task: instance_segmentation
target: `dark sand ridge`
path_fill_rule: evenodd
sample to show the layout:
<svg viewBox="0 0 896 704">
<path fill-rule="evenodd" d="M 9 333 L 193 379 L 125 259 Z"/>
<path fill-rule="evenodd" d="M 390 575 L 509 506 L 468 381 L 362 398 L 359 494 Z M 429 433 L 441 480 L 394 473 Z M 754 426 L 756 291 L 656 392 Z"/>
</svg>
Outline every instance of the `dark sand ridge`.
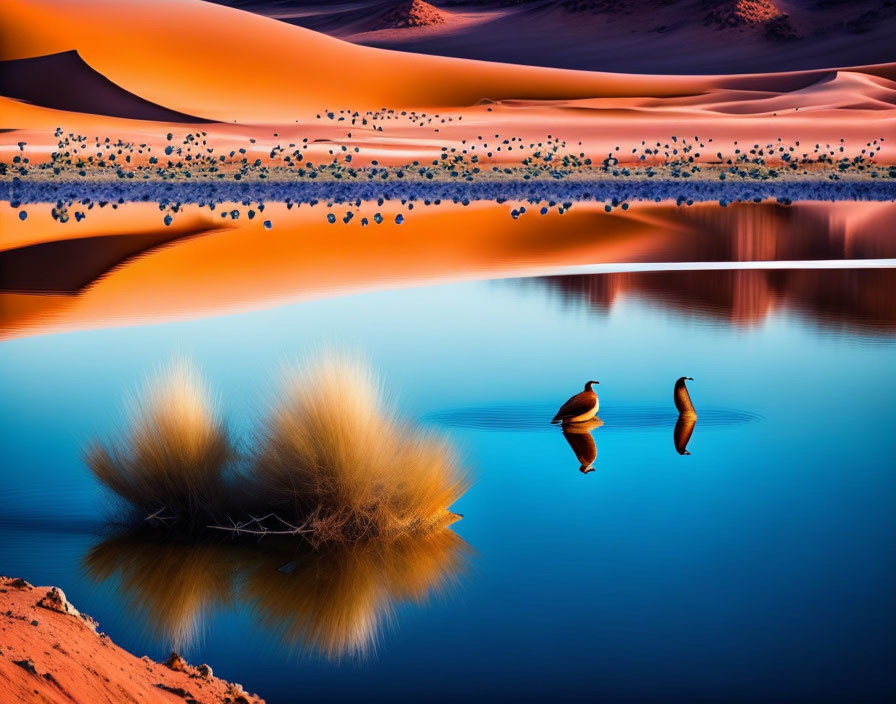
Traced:
<svg viewBox="0 0 896 704">
<path fill-rule="evenodd" d="M 698 0 L 534 0 L 512 3 L 499 0 L 436 0 L 435 5 L 448 16 L 477 13 L 474 21 L 448 23 L 422 28 L 362 31 L 357 18 L 381 4 L 381 0 L 329 4 L 320 1 L 218 0 L 224 3 L 368 45 L 429 54 L 563 68 L 641 73 L 687 73 L 692 74 L 778 71 L 886 62 L 893 60 L 892 37 L 896 29 L 896 5 L 889 0 L 754 0 L 710 2 Z"/>
<path fill-rule="evenodd" d="M 159 106 L 123 89 L 85 63 L 76 50 L 56 54 L 0 62 L 0 95 L 49 108 L 115 117 L 178 123 L 195 123 L 203 121 L 198 118 Z"/>
</svg>

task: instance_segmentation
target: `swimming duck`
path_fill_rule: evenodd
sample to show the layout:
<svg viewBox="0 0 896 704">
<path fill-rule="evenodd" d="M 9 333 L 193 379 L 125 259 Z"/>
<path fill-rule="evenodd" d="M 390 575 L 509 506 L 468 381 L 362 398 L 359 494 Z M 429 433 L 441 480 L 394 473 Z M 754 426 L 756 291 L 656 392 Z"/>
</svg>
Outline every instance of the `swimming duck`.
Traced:
<svg viewBox="0 0 896 704">
<path fill-rule="evenodd" d="M 681 377 L 675 382 L 673 396 L 675 405 L 680 415 L 691 416 L 696 418 L 697 414 L 692 402 L 685 384 L 686 380 L 694 380 L 690 377 Z"/>
<path fill-rule="evenodd" d="M 589 420 L 597 414 L 599 407 L 599 401 L 597 395 L 592 388 L 592 384 L 599 384 L 598 381 L 591 380 L 586 383 L 583 391 L 573 396 L 564 403 L 550 423 L 575 423 Z"/>
</svg>

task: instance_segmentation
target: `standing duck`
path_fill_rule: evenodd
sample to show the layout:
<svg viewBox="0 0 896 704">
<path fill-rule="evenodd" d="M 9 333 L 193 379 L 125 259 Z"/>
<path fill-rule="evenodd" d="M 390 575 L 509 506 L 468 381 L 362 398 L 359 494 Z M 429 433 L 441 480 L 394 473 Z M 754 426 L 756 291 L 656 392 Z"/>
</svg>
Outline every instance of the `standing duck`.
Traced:
<svg viewBox="0 0 896 704">
<path fill-rule="evenodd" d="M 597 414 L 599 407 L 599 401 L 597 395 L 592 388 L 592 384 L 599 384 L 598 381 L 591 380 L 586 383 L 583 391 L 573 396 L 564 403 L 550 423 L 576 423 L 589 420 Z"/>
<path fill-rule="evenodd" d="M 692 377 L 681 377 L 675 382 L 673 396 L 675 405 L 678 411 L 681 416 L 687 416 L 696 418 L 697 414 L 689 395 L 685 382 L 688 380 L 694 381 Z"/>
</svg>

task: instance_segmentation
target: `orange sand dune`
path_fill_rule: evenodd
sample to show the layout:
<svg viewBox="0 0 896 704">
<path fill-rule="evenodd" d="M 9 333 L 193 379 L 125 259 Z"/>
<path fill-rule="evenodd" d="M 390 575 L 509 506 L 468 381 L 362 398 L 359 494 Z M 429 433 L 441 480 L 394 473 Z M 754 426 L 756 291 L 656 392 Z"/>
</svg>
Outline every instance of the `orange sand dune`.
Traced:
<svg viewBox="0 0 896 704">
<path fill-rule="evenodd" d="M 641 76 L 549 69 L 402 53 L 354 45 L 331 37 L 254 14 L 194 0 L 88 0 L 76 3 L 59 0 L 6 0 L 0 7 L 0 59 L 24 58 L 76 49 L 87 64 L 126 90 L 166 108 L 207 119 L 246 123 L 288 123 L 308 118 L 326 108 L 368 109 L 417 107 L 434 108 L 471 106 L 485 99 L 561 100 L 600 97 L 669 97 L 700 94 L 742 83 L 744 77 Z M 815 82 L 824 72 L 789 73 L 799 81 Z"/>
<path fill-rule="evenodd" d="M 530 210 L 517 221 L 508 216 L 509 207 L 445 205 L 419 209 L 401 226 L 393 224 L 390 204 L 380 209 L 386 217 L 384 225 L 361 228 L 358 217 L 349 225 L 327 225 L 320 208 L 287 209 L 281 204 L 269 204 L 264 215 L 276 224 L 267 232 L 259 221 L 242 218 L 229 230 L 178 240 L 116 269 L 76 296 L 0 294 L 0 338 L 100 327 L 217 315 L 336 294 L 459 280 L 533 275 L 552 267 L 603 262 L 732 260 L 861 257 L 892 257 L 894 253 L 889 224 L 895 215 L 893 203 L 804 204 L 789 209 L 771 205 L 731 207 L 721 212 L 710 207 L 677 208 L 673 205 L 638 205 L 628 212 L 607 214 L 595 204 L 582 204 L 560 217 L 555 211 L 543 217 Z M 159 218 L 141 206 L 122 206 L 116 214 L 123 229 L 138 231 Z M 68 225 L 50 224 L 50 235 Z M 194 218 L 192 207 L 177 217 Z"/>
<path fill-rule="evenodd" d="M 393 164 L 437 156 L 442 147 L 460 147 L 482 135 L 516 136 L 528 144 L 552 134 L 591 156 L 602 156 L 619 146 L 622 159 L 642 142 L 668 142 L 674 134 L 714 141 L 705 156 L 734 149 L 734 142 L 767 144 L 776 141 L 833 144 L 844 138 L 848 154 L 857 155 L 867 142 L 885 137 L 877 163 L 896 163 L 896 64 L 860 68 L 727 76 L 637 76 L 546 69 L 407 54 L 359 46 L 261 16 L 194 0 L 64 2 L 60 0 L 8 0 L 0 5 L 0 60 L 77 49 L 86 64 L 129 92 L 172 110 L 223 121 L 195 126 L 123 119 L 55 110 L 0 97 L 0 127 L 15 130 L 0 135 L 0 159 L 9 160 L 25 140 L 31 162 L 46 160 L 56 147 L 55 130 L 150 144 L 158 152 L 170 130 L 178 139 L 189 130 L 207 130 L 209 145 L 219 153 L 245 146 L 254 137 L 249 154 L 264 159 L 275 144 L 310 139 L 305 157 L 318 163 L 342 145 L 359 146 L 356 166 L 374 159 Z M 449 120 L 422 124 L 397 115 L 368 126 L 315 117 L 325 108 L 379 109 L 437 109 Z M 504 149 L 482 163 L 519 161 L 519 152 Z"/>
<path fill-rule="evenodd" d="M 90 0 L 74 3 L 57 0 L 6 0 L 0 7 L 0 60 L 23 58 L 76 49 L 90 66 L 126 90 L 162 106 L 204 118 L 230 122 L 291 122 L 333 107 L 374 110 L 383 107 L 472 105 L 483 99 L 522 98 L 575 98 L 603 94 L 626 95 L 673 95 L 687 89 L 688 79 L 641 77 L 636 82 L 625 76 L 524 67 L 408 54 L 359 46 L 268 18 L 196 0 Z"/>
<path fill-rule="evenodd" d="M 703 151 L 704 160 L 713 158 L 717 150 L 732 154 L 735 142 L 769 144 L 780 138 L 787 144 L 837 144 L 842 138 L 847 155 L 856 156 L 869 141 L 887 138 L 874 160 L 880 164 L 896 162 L 896 110 L 860 109 L 827 106 L 766 113 L 755 93 L 735 105 L 744 105 L 743 114 L 714 110 L 714 100 L 731 102 L 731 96 L 722 90 L 680 99 L 590 99 L 570 101 L 517 101 L 451 111 L 454 116 L 464 118 L 423 127 L 403 119 L 381 123 L 383 131 L 326 120 L 287 125 L 252 125 L 217 123 L 198 125 L 169 124 L 66 112 L 0 98 L 0 115 L 5 126 L 19 129 L 0 135 L 0 160 L 9 161 L 18 151 L 17 141 L 25 141 L 31 162 L 46 161 L 56 148 L 55 127 L 67 132 L 149 144 L 157 154 L 168 144 L 165 133 L 172 132 L 177 143 L 190 131 L 203 130 L 217 155 L 243 146 L 250 156 L 266 160 L 272 146 L 310 139 L 305 158 L 316 163 L 328 162 L 342 145 L 359 148 L 353 163 L 362 167 L 375 158 L 384 164 L 406 164 L 415 159 L 436 159 L 443 147 L 464 148 L 463 141 L 474 142 L 479 135 L 517 136 L 526 145 L 544 140 L 548 134 L 569 144 L 568 150 L 601 158 L 618 147 L 621 161 L 626 161 L 643 141 L 668 143 L 673 135 L 712 141 L 712 149 Z M 520 162 L 523 151 L 496 150 L 490 159 L 480 152 L 481 164 Z M 771 100 L 775 93 L 761 93 L 762 98 Z"/>
</svg>

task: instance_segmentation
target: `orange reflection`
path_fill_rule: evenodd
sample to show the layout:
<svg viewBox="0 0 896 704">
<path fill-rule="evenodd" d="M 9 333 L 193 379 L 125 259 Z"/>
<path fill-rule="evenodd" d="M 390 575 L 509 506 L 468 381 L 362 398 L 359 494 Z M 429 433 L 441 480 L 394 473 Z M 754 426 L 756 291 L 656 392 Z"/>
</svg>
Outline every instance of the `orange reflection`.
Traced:
<svg viewBox="0 0 896 704">
<path fill-rule="evenodd" d="M 585 474 L 595 471 L 594 464 L 597 458 L 597 448 L 592 432 L 603 425 L 603 421 L 598 416 L 587 421 L 576 423 L 567 423 L 562 426 L 563 435 L 580 464 L 579 471 Z"/>
<path fill-rule="evenodd" d="M 697 420 L 696 415 L 682 414 L 677 421 L 673 433 L 673 440 L 676 451 L 681 455 L 690 455 L 687 446 L 693 433 Z"/>
<path fill-rule="evenodd" d="M 849 203 L 781 206 L 775 204 L 678 207 L 666 204 L 638 204 L 627 212 L 604 213 L 601 204 L 579 204 L 566 214 L 539 215 L 532 209 L 516 221 L 509 216 L 510 207 L 491 204 L 419 206 L 400 224 L 393 221 L 402 206 L 364 204 L 349 225 L 326 223 L 324 207 L 268 205 L 262 218 L 234 220 L 212 217 L 229 229 L 192 230 L 208 220 L 209 212 L 190 205 L 174 219 L 173 228 L 184 218 L 185 235 L 107 270 L 76 294 L 0 293 L 0 338 L 123 324 L 134 324 L 221 314 L 343 293 L 467 279 L 530 276 L 553 267 L 606 262 L 741 261 L 756 259 L 830 259 L 896 256 L 896 244 L 887 226 L 896 214 L 896 203 Z M 724 271 L 621 274 L 538 279 L 573 300 L 583 299 L 598 309 L 611 305 L 619 294 L 631 292 L 673 309 L 721 316 L 740 324 L 758 321 L 782 304 L 802 311 L 887 329 L 896 327 L 892 274 L 887 271 L 807 271 Z M 158 229 L 161 216 L 156 207 L 130 203 L 95 220 L 98 235 L 119 232 L 146 233 Z M 30 242 L 58 240 L 67 233 L 74 237 L 91 237 L 94 212 L 80 223 L 53 223 L 29 231 Z M 362 227 L 359 220 L 380 210 L 384 224 Z M 271 219 L 274 228 L 264 230 L 262 219 Z M 0 206 L 4 218 L 10 218 L 9 206 Z M 333 208 L 340 217 L 347 208 Z"/>
<path fill-rule="evenodd" d="M 187 648 L 201 640 L 204 622 L 221 608 L 243 605 L 253 610 L 258 620 L 270 633 L 295 648 L 335 659 L 345 656 L 363 657 L 372 650 L 397 601 L 421 603 L 445 590 L 464 574 L 473 550 L 454 531 L 444 530 L 420 537 L 405 537 L 397 540 L 328 544 L 315 549 L 303 542 L 270 540 L 245 542 L 219 541 L 186 542 L 164 541 L 135 534 L 110 538 L 93 547 L 83 559 L 88 574 L 98 582 L 120 576 L 120 589 L 154 641 L 179 650 Z"/>
</svg>

